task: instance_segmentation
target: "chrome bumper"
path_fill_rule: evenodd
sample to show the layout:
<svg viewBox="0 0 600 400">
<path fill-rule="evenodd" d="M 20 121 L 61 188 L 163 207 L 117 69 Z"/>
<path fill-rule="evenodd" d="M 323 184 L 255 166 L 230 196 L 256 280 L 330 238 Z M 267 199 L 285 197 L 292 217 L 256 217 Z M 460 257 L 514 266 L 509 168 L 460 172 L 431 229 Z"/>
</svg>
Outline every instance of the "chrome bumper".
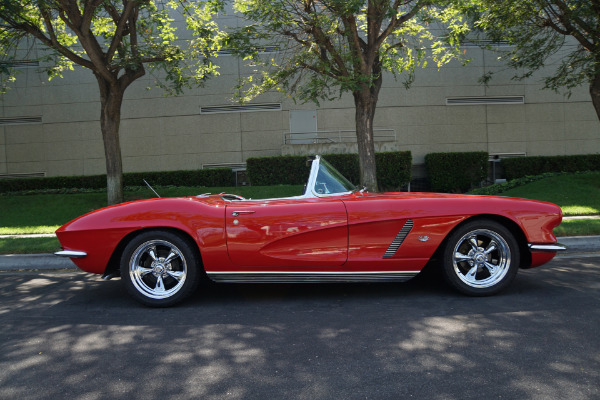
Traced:
<svg viewBox="0 0 600 400">
<path fill-rule="evenodd" d="M 540 252 L 557 252 L 566 251 L 567 247 L 563 245 L 558 243 L 553 243 L 555 244 L 529 244 L 528 246 L 531 251 Z"/>
<path fill-rule="evenodd" d="M 61 251 L 53 253 L 57 256 L 73 258 L 82 258 L 87 256 L 87 253 L 82 251 L 77 251 L 67 250 L 65 251 Z"/>
</svg>

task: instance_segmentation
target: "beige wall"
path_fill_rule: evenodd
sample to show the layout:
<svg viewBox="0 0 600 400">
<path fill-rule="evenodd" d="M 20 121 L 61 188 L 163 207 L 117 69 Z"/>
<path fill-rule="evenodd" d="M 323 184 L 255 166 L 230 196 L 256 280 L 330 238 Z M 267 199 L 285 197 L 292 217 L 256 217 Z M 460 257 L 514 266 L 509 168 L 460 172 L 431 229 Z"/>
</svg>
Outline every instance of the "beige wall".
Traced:
<svg viewBox="0 0 600 400">
<path fill-rule="evenodd" d="M 380 150 L 411 150 L 415 164 L 422 163 L 424 155 L 430 152 L 483 150 L 492 153 L 525 153 L 529 155 L 550 155 L 600 153 L 600 127 L 586 88 L 576 89 L 570 98 L 541 88 L 539 77 L 517 82 L 509 80 L 511 71 L 505 71 L 492 54 L 473 47 L 466 50 L 472 61 L 466 68 L 455 62 L 439 70 L 433 67 L 418 71 L 415 83 L 408 91 L 390 75 L 385 77 L 375 120 L 375 128 L 395 130 L 396 140 L 377 143 Z M 335 151 L 355 151 L 354 144 L 338 143 L 325 146 L 283 145 L 283 133 L 289 130 L 289 109 L 317 109 L 318 130 L 354 130 L 354 110 L 351 96 L 346 95 L 336 101 L 322 103 L 320 107 L 311 104 L 299 105 L 274 93 L 263 96 L 254 103 L 282 103 L 282 111 L 202 114 L 201 107 L 231 104 L 232 90 L 241 72 L 247 71 L 235 58 L 223 55 L 220 59 L 221 75 L 207 83 L 205 87 L 191 90 L 178 97 L 165 97 L 160 89 L 146 90 L 155 79 L 148 75 L 128 89 L 122 110 L 121 143 L 125 171 L 196 169 L 205 164 L 244 162 L 248 157 Z M 42 117 L 41 124 L 0 124 L 0 174 L 34 173 L 43 172 L 48 176 L 104 173 L 105 169 L 103 148 L 98 117 L 100 110 L 98 90 L 91 74 L 82 68 L 65 73 L 63 78 L 49 82 L 33 68 L 23 69 L 14 88 L 0 99 L 0 118 L 17 117 Z M 446 98 L 466 96 L 501 96 L 524 95 L 525 105 L 507 105 L 446 106 Z M 476 82 L 482 73 L 496 70 L 496 76 L 487 87 Z"/>
</svg>

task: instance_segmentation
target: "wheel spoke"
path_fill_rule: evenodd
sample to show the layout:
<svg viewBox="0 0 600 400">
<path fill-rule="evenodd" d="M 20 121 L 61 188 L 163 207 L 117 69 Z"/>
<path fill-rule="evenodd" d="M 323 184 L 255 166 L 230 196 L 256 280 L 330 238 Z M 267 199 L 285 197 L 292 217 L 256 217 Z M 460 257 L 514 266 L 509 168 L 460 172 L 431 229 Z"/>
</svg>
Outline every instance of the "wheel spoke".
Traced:
<svg viewBox="0 0 600 400">
<path fill-rule="evenodd" d="M 177 280 L 178 281 L 179 281 L 183 278 L 184 274 L 184 272 L 182 271 L 167 271 L 168 275 Z"/>
<path fill-rule="evenodd" d="M 135 268 L 141 278 L 147 275 L 148 274 L 152 273 L 152 269 L 147 268 L 140 266 L 136 266 Z"/>
<path fill-rule="evenodd" d="M 492 240 L 487 247 L 484 252 L 487 255 L 491 253 L 493 251 L 497 249 L 497 243 L 493 240 Z"/>
<path fill-rule="evenodd" d="M 148 249 L 148 255 L 153 259 L 151 260 L 155 261 L 157 260 L 156 251 L 156 247 L 154 246 Z"/>
<path fill-rule="evenodd" d="M 172 251 L 170 253 L 164 261 L 165 264 L 167 264 L 171 262 L 171 261 L 177 257 L 178 257 L 177 253 L 176 253 Z"/>
<path fill-rule="evenodd" d="M 486 262 L 484 263 L 485 267 L 489 270 L 490 275 L 493 275 L 495 273 L 498 266 L 488 262 Z"/>
<path fill-rule="evenodd" d="M 161 293 L 165 291 L 163 279 L 161 274 L 157 278 L 156 287 L 155 285 L 154 291 Z"/>
<path fill-rule="evenodd" d="M 472 259 L 473 258 L 469 256 L 459 252 L 455 252 L 454 257 L 455 261 L 458 262 L 468 261 Z"/>
<path fill-rule="evenodd" d="M 473 250 L 474 251 L 478 251 L 478 247 L 479 248 L 476 235 L 475 235 L 468 237 L 468 242 L 471 246 Z"/>
<path fill-rule="evenodd" d="M 469 270 L 467 274 L 465 274 L 465 279 L 470 282 L 476 282 L 476 276 L 478 268 L 478 266 L 474 266 Z"/>
</svg>

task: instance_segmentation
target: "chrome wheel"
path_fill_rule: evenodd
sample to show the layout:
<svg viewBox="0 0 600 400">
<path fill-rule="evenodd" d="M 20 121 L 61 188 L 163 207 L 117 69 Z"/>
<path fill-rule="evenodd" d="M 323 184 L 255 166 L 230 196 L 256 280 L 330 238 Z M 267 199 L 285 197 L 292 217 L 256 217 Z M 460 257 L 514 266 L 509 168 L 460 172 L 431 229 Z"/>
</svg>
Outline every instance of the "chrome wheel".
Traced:
<svg viewBox="0 0 600 400">
<path fill-rule="evenodd" d="M 513 234 L 503 225 L 495 221 L 485 219 L 469 221 L 460 226 L 447 238 L 443 252 L 443 261 L 442 270 L 445 280 L 462 293 L 473 296 L 484 296 L 494 294 L 508 286 L 515 276 L 518 270 L 520 259 L 519 246 Z"/>
<path fill-rule="evenodd" d="M 477 288 L 486 288 L 494 286 L 506 276 L 511 262 L 511 252 L 508 244 L 498 233 L 485 229 L 480 229 L 468 233 L 461 237 L 454 248 L 453 255 L 453 268 L 458 278 L 467 285 Z"/>
<path fill-rule="evenodd" d="M 140 245 L 134 253 L 129 264 L 129 272 L 132 282 L 136 289 L 148 297 L 154 299 L 164 299 L 170 297 L 181 289 L 185 282 L 188 268 L 186 261 L 181 252 L 175 245 L 163 240 L 151 240 Z"/>
<path fill-rule="evenodd" d="M 121 259 L 121 275 L 123 284 L 130 295 L 143 304 L 155 307 L 164 307 L 173 305 L 183 300 L 195 290 L 199 282 L 201 265 L 198 250 L 193 241 L 181 234 L 168 231 L 156 230 L 142 233 L 132 239 L 124 249 Z"/>
</svg>

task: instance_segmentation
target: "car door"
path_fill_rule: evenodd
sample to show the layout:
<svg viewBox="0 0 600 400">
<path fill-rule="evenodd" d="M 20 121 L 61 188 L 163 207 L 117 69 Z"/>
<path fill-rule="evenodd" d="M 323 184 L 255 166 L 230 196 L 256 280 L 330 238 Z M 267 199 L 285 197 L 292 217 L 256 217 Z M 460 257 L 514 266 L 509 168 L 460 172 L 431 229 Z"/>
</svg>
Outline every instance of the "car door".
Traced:
<svg viewBox="0 0 600 400">
<path fill-rule="evenodd" d="M 346 209 L 343 202 L 338 199 L 327 199 L 310 198 L 306 199 L 291 199 L 231 202 L 226 205 L 226 233 L 228 254 L 231 261 L 238 266 L 255 267 L 329 267 L 340 266 L 346 262 L 348 249 L 348 225 Z"/>
</svg>

